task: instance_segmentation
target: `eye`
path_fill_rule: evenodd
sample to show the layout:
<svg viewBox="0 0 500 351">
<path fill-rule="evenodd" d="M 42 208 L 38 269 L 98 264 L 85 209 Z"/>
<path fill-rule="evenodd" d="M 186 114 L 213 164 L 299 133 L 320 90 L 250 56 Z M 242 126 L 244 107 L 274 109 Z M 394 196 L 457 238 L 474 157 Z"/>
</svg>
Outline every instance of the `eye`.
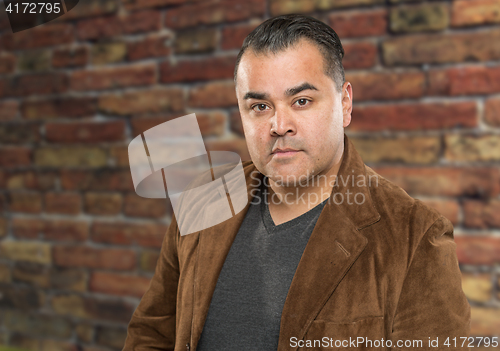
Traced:
<svg viewBox="0 0 500 351">
<path fill-rule="evenodd" d="M 257 104 L 251 107 L 252 109 L 253 110 L 257 112 L 263 112 L 267 106 L 268 105 L 264 104 L 260 103 L 261 104 Z"/>
<path fill-rule="evenodd" d="M 298 103 L 299 106 L 306 106 L 310 101 L 310 100 L 303 98 L 299 99 L 294 103 Z"/>
</svg>

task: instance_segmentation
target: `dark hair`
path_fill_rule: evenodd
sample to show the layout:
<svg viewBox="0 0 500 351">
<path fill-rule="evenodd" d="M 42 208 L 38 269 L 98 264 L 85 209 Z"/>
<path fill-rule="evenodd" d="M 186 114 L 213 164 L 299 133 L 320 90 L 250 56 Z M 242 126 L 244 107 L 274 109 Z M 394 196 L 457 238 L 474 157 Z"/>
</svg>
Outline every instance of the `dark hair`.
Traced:
<svg viewBox="0 0 500 351">
<path fill-rule="evenodd" d="M 264 53 L 271 53 L 275 54 L 288 48 L 297 43 L 300 39 L 305 38 L 317 45 L 324 59 L 325 72 L 336 84 L 337 91 L 341 93 L 345 80 L 344 69 L 342 63 L 342 59 L 344 55 L 344 51 L 339 38 L 335 31 L 329 26 L 319 20 L 309 16 L 293 14 L 274 17 L 267 20 L 262 23 L 249 34 L 245 39 L 236 60 L 234 74 L 234 80 L 236 83 L 237 72 L 241 58 L 248 48 L 257 54 Z"/>
</svg>

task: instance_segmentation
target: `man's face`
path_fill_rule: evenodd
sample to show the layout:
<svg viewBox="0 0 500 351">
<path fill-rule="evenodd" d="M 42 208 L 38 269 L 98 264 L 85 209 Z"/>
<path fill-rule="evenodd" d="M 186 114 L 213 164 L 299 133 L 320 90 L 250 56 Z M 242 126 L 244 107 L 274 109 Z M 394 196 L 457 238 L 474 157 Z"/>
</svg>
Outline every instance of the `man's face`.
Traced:
<svg viewBox="0 0 500 351">
<path fill-rule="evenodd" d="M 317 46 L 309 41 L 303 39 L 295 45 L 275 55 L 257 55 L 252 51 L 245 52 L 238 66 L 236 91 L 245 137 L 251 158 L 258 170 L 273 181 L 286 186 L 297 186 L 300 179 L 304 185 L 305 180 L 321 174 L 329 175 L 334 165 L 341 161 L 343 149 L 343 128 L 350 124 L 352 105 L 352 88 L 349 82 L 345 83 L 341 94 L 337 92 L 334 81 L 324 73 L 324 60 Z M 276 148 L 283 149 L 291 148 L 298 151 L 286 153 L 273 152 Z"/>
</svg>

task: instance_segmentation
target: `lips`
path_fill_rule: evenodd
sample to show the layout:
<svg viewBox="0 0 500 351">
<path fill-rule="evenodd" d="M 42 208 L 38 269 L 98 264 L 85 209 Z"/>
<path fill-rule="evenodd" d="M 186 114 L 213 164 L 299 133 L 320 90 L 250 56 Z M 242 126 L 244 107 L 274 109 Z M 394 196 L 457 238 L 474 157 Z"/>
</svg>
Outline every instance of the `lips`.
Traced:
<svg viewBox="0 0 500 351">
<path fill-rule="evenodd" d="M 280 153 L 293 152 L 300 151 L 298 150 L 289 148 L 281 149 L 278 148 L 276 149 L 271 153 L 273 154 Z"/>
</svg>

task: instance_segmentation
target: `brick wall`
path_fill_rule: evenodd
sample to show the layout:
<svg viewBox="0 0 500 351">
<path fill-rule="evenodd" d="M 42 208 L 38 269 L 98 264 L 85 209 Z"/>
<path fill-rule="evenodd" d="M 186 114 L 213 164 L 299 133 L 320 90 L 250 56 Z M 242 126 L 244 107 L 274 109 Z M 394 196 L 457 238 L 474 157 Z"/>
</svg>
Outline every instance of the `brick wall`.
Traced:
<svg viewBox="0 0 500 351">
<path fill-rule="evenodd" d="M 13 35 L 1 4 L 0 24 L 0 343 L 32 350 L 121 350 L 129 318 L 148 285 L 155 266 L 162 237 L 170 222 L 171 206 L 164 200 L 139 198 L 134 191 L 128 166 L 127 145 L 133 137 L 160 123 L 195 111 L 208 149 L 237 151 L 244 160 L 249 159 L 240 121 L 232 79 L 234 60 L 244 37 L 263 20 L 272 16 L 292 12 L 311 14 L 332 26 L 338 32 L 345 49 L 346 79 L 352 83 L 355 102 L 352 123 L 346 130 L 364 159 L 375 170 L 443 213 L 455 226 L 457 250 L 463 274 L 463 286 L 472 306 L 472 334 L 478 336 L 500 336 L 500 0 L 413 1 L 395 0 L 237 0 L 233 1 L 167 0 L 86 0 L 60 19 Z"/>
</svg>

